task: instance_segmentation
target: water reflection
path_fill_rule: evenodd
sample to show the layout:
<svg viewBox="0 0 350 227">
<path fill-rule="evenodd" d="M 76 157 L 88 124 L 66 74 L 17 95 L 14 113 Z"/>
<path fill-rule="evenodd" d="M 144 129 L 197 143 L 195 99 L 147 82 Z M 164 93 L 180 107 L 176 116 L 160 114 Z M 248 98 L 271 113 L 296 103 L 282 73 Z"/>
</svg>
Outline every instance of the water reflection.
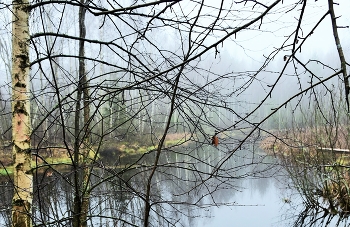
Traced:
<svg viewBox="0 0 350 227">
<path fill-rule="evenodd" d="M 237 226 L 307 226 L 320 224 L 334 223 L 334 219 L 321 221 L 325 213 L 320 197 L 313 193 L 314 198 L 304 197 L 303 192 L 315 192 L 315 182 L 320 182 L 320 178 L 316 178 L 318 170 L 294 165 L 290 165 L 290 161 L 279 159 L 273 156 L 268 156 L 259 150 L 240 150 L 235 153 L 224 166 L 224 170 L 218 171 L 214 177 L 210 177 L 214 167 L 228 154 L 210 146 L 200 148 L 191 146 L 174 150 L 168 149 L 163 151 L 157 169 L 157 173 L 153 179 L 151 200 L 152 206 L 151 219 L 151 226 L 232 226 L 233 222 Z M 142 226 L 144 203 L 144 191 L 147 178 L 155 155 L 151 153 L 142 157 L 134 157 L 137 162 L 130 166 L 122 163 L 110 163 L 96 164 L 91 181 L 92 188 L 90 205 L 89 226 Z M 72 204 L 75 186 L 73 182 L 73 171 L 69 168 L 57 170 L 49 169 L 35 173 L 34 202 L 34 211 L 33 220 L 37 226 L 71 226 L 72 210 Z M 10 207 L 12 195 L 12 186 L 8 177 L 3 177 L 0 187 L 2 197 L 1 206 L 1 226 L 10 226 Z M 307 191 L 305 185 L 310 185 Z M 119 167 L 112 168 L 112 164 Z"/>
<path fill-rule="evenodd" d="M 347 157 L 333 153 L 316 152 L 316 153 L 300 151 L 284 157 L 280 157 L 287 172 L 290 180 L 288 187 L 298 192 L 297 199 L 300 198 L 301 200 L 290 205 L 289 217 L 293 220 L 293 226 L 308 226 L 349 226 L 348 220 L 350 208 L 350 195 L 349 170 L 348 166 L 340 164 L 339 162 L 344 162 Z"/>
</svg>

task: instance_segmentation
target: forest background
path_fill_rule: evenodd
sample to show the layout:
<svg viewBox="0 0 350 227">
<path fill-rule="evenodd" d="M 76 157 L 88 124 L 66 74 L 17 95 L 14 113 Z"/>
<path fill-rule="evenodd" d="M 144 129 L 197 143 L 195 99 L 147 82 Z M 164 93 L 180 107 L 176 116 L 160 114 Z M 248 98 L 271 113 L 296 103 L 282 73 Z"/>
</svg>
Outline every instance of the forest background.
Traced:
<svg viewBox="0 0 350 227">
<path fill-rule="evenodd" d="M 228 204 L 216 202 L 215 193 L 233 187 L 232 180 L 258 174 L 247 170 L 237 176 L 238 170 L 263 162 L 264 158 L 257 161 L 249 156 L 243 167 L 229 164 L 241 149 L 254 154 L 257 143 L 266 137 L 263 147 L 272 154 L 284 156 L 294 150 L 315 154 L 319 148 L 336 149 L 348 149 L 349 121 L 348 44 L 350 18 L 345 12 L 350 6 L 345 2 L 296 0 L 287 2 L 282 0 L 244 1 L 98 1 L 87 0 L 71 1 L 37 1 L 16 0 L 0 2 L 1 16 L 0 56 L 1 60 L 0 103 L 1 159 L 3 182 L 10 182 L 11 204 L 5 204 L 4 219 L 8 226 L 53 226 L 70 225 L 76 227 L 98 222 L 135 226 L 174 226 L 183 221 L 181 217 L 170 215 L 185 207 L 190 210 Z M 59 182 L 68 188 L 55 199 L 66 198 L 64 205 L 53 205 L 43 189 Z M 161 186 L 166 183 L 179 188 L 170 195 L 164 194 Z M 341 174 L 347 174 L 347 163 L 341 159 L 342 169 Z M 219 138 L 219 146 L 211 146 L 213 136 Z M 203 194 L 197 201 L 188 200 L 191 195 Z M 115 207 L 110 205 L 116 195 L 120 201 Z M 314 166 L 329 167 L 328 161 Z M 180 215 L 188 217 L 196 215 L 184 212 Z M 96 202 L 99 193 L 106 196 Z M 94 209 L 98 203 L 103 209 Z"/>
</svg>

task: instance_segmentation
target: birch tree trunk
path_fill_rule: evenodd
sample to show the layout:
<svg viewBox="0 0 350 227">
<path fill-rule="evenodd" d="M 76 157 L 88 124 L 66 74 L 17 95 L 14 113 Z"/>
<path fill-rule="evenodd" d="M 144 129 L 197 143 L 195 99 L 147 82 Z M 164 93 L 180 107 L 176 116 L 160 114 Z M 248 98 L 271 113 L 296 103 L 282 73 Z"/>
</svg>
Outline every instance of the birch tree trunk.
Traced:
<svg viewBox="0 0 350 227">
<path fill-rule="evenodd" d="M 12 226 L 18 226 L 25 227 L 32 226 L 31 215 L 33 192 L 33 176 L 31 170 L 31 158 L 30 141 L 31 133 L 30 120 L 29 81 L 29 22 L 28 24 L 29 12 L 28 7 L 29 5 L 28 0 L 14 0 L 13 5 L 12 52 L 12 132 L 14 164 L 14 192 L 12 204 Z"/>
</svg>

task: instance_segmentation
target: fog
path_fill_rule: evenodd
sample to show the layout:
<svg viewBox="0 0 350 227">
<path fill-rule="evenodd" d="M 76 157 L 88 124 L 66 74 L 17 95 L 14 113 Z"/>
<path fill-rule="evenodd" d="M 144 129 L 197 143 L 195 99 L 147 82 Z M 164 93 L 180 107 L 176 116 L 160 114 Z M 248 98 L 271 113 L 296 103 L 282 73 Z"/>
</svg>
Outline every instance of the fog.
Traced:
<svg viewBox="0 0 350 227">
<path fill-rule="evenodd" d="M 215 207 L 216 201 L 229 206 L 220 200 L 220 193 L 230 187 L 231 180 L 252 177 L 263 179 L 270 176 L 263 175 L 270 164 L 287 165 L 275 154 L 259 150 L 260 142 L 269 135 L 282 142 L 279 133 L 310 129 L 315 126 L 334 128 L 348 123 L 347 73 L 340 67 L 350 57 L 349 2 L 333 3 L 337 28 L 333 28 L 328 1 L 294 1 L 271 0 L 255 1 L 135 1 L 64 1 L 60 2 L 30 1 L 29 46 L 30 72 L 28 86 L 30 105 L 31 138 L 33 158 L 40 159 L 40 165 L 35 171 L 49 168 L 67 183 L 70 196 L 84 196 L 85 191 L 78 191 L 79 185 L 91 184 L 93 188 L 106 181 L 118 179 L 124 194 L 133 198 L 121 216 L 124 221 L 132 222 L 128 212 L 138 206 L 135 225 L 142 223 L 152 213 L 153 223 L 158 219 L 172 226 L 176 226 L 176 220 L 163 217 L 169 207 L 176 209 L 178 204 L 199 208 L 203 202 L 211 201 L 208 207 Z M 1 144 L 5 153 L 11 146 L 13 133 L 11 123 L 14 118 L 12 94 L 18 75 L 11 75 L 12 55 L 12 26 L 17 15 L 12 15 L 12 2 L 7 0 L 0 4 L 0 107 L 2 111 L 0 118 Z M 63 149 L 72 175 L 75 181 L 64 178 L 55 164 L 47 162 L 58 149 Z M 206 194 L 196 200 L 177 199 L 175 192 L 156 193 L 163 191 L 160 181 L 177 185 L 184 195 L 203 190 Z M 90 174 L 101 173 L 101 182 L 84 182 L 80 172 L 86 170 L 86 164 L 91 170 Z M 122 167 L 120 159 L 130 157 L 129 162 Z M 244 158 L 243 164 L 234 163 L 235 158 Z M 217 136 L 221 143 L 212 145 L 212 140 Z M 125 173 L 131 175 L 130 180 L 122 179 Z M 338 51 L 343 51 L 345 61 L 341 62 L 341 57 Z M 263 152 L 262 158 L 257 161 L 255 156 Z M 333 29 L 339 32 L 339 37 L 335 37 Z M 340 38 L 340 44 L 336 45 L 335 38 Z M 85 157 L 82 162 L 78 155 Z"/>
</svg>

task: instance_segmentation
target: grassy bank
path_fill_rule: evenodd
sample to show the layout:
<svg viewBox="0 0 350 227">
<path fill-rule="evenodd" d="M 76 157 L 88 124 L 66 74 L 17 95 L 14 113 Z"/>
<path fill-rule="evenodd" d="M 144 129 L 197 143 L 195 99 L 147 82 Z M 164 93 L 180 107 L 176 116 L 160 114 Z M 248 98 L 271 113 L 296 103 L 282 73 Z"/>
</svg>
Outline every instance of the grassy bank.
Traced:
<svg viewBox="0 0 350 227">
<path fill-rule="evenodd" d="M 149 151 L 157 149 L 157 144 L 153 146 L 150 142 L 144 143 L 136 140 L 132 142 L 117 141 L 106 141 L 101 147 L 97 158 L 106 159 L 104 160 L 113 159 L 134 155 L 142 154 Z M 46 151 L 39 151 L 40 158 L 33 155 L 32 168 L 37 168 L 42 166 L 46 166 L 52 164 L 71 164 L 72 161 L 66 150 L 62 148 L 53 148 Z M 5 175 L 13 173 L 13 163 L 11 151 L 10 146 L 7 149 L 0 152 L 1 157 L 2 168 L 0 168 L 0 175 Z M 179 134 L 169 134 L 166 138 L 164 146 L 166 148 L 179 145 L 186 143 L 185 134 Z M 90 157 L 92 158 L 95 156 L 91 153 Z M 42 167 L 43 170 L 48 167 Z"/>
<path fill-rule="evenodd" d="M 342 217 L 348 217 L 350 213 L 350 154 L 347 152 L 335 152 L 331 149 L 349 149 L 348 138 L 349 133 L 347 127 L 340 127 L 331 129 L 325 127 L 321 128 L 306 128 L 302 130 L 278 131 L 272 132 L 272 135 L 266 137 L 261 144 L 261 148 L 270 154 L 277 156 L 288 173 L 293 182 L 296 189 L 297 189 L 312 208 L 321 208 L 326 211 L 325 214 L 338 215 Z M 321 150 L 320 148 L 333 148 L 326 150 Z"/>
<path fill-rule="evenodd" d="M 149 151 L 157 149 L 158 143 L 157 145 L 157 141 L 144 143 L 140 143 L 138 140 L 131 142 L 118 142 L 110 141 L 102 145 L 101 150 L 102 152 L 107 149 L 108 150 L 113 150 L 118 151 L 122 154 L 142 154 Z M 167 148 L 184 144 L 186 142 L 185 135 L 186 134 L 168 134 L 165 141 L 164 147 Z"/>
<path fill-rule="evenodd" d="M 280 131 L 274 131 L 261 142 L 260 147 L 268 153 L 273 154 L 279 154 L 287 156 L 293 153 L 301 151 L 306 151 L 312 154 L 316 154 L 318 148 L 326 148 L 349 149 L 349 141 L 348 137 L 349 133 L 349 129 L 344 127 L 333 128 L 321 127 L 313 127 L 315 128 L 307 127 L 309 128 L 297 129 L 286 130 Z"/>
</svg>

